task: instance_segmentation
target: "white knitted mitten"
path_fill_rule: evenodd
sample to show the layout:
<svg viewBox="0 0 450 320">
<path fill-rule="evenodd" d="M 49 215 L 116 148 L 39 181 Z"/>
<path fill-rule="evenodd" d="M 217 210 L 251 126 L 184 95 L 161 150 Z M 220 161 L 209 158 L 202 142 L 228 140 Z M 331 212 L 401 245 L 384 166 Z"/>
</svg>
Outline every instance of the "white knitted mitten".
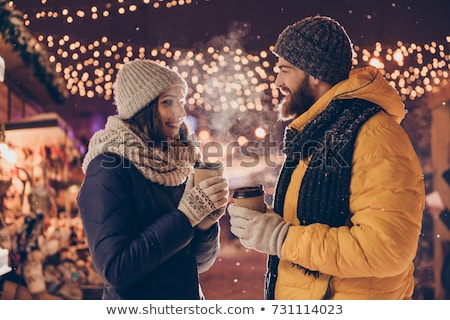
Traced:
<svg viewBox="0 0 450 320">
<path fill-rule="evenodd" d="M 218 175 L 213 177 L 209 178 L 192 187 L 187 185 L 179 204 L 178 209 L 184 213 L 191 223 L 192 226 L 196 226 L 207 216 L 216 210 L 225 206 L 227 202 L 228 190 L 228 184 L 226 180 Z"/>
<path fill-rule="evenodd" d="M 245 208 L 229 205 L 228 210 L 230 216 L 231 232 L 240 239 L 241 244 L 248 248 L 271 255 L 281 256 L 281 248 L 289 228 L 292 225 L 283 220 L 284 219 L 270 209 L 265 213 Z"/>
<path fill-rule="evenodd" d="M 220 220 L 221 217 L 225 214 L 226 208 L 225 206 L 218 209 L 217 209 L 204 218 L 196 227 L 202 230 L 206 230 L 210 228 L 213 224 Z"/>
</svg>

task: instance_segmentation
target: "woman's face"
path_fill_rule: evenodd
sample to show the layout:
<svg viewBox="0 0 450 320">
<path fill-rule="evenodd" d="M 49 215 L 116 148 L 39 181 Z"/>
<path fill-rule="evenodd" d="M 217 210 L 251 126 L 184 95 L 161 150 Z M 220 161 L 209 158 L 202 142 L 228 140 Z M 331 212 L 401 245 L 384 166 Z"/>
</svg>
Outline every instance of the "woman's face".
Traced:
<svg viewBox="0 0 450 320">
<path fill-rule="evenodd" d="M 179 130 L 185 118 L 186 114 L 184 107 L 186 101 L 181 87 L 177 86 L 168 89 L 159 96 L 157 109 L 158 109 L 159 118 L 161 122 L 161 131 L 162 136 L 168 139 L 174 138 L 179 132 Z"/>
</svg>

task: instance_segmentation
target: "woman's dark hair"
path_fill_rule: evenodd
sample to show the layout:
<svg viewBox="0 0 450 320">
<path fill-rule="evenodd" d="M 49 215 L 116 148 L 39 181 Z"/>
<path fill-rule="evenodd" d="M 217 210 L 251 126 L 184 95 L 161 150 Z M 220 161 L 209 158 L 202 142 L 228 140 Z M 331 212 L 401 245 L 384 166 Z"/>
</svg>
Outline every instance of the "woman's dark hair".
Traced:
<svg viewBox="0 0 450 320">
<path fill-rule="evenodd" d="M 131 118 L 124 121 L 128 123 L 133 132 L 141 138 L 145 143 L 153 142 L 157 145 L 160 145 L 166 138 L 162 136 L 162 126 L 158 111 L 158 97 L 152 101 L 140 111 Z M 189 129 L 184 122 L 179 131 L 179 141 L 187 141 L 189 133 Z"/>
</svg>

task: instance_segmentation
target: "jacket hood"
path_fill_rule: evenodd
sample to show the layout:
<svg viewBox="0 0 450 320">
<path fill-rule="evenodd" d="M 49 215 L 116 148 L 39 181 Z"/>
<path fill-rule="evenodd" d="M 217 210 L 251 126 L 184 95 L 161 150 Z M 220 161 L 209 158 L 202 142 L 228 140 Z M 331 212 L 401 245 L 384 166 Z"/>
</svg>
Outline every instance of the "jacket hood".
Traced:
<svg viewBox="0 0 450 320">
<path fill-rule="evenodd" d="M 338 83 L 334 86 L 322 96 L 312 105 L 310 109 L 303 114 L 292 121 L 288 126 L 300 130 L 310 120 L 327 107 L 332 100 L 339 99 L 350 99 L 357 98 L 369 101 L 378 105 L 398 123 L 400 124 L 405 116 L 405 107 L 397 91 L 386 80 L 378 69 L 372 66 L 363 67 L 352 69 L 349 75 L 349 78 Z"/>
</svg>

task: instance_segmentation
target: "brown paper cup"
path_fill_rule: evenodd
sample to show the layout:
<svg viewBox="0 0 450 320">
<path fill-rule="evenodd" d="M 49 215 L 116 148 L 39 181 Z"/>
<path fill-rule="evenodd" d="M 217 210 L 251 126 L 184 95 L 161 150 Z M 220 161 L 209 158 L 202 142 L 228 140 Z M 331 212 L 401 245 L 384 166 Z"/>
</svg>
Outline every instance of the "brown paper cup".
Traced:
<svg viewBox="0 0 450 320">
<path fill-rule="evenodd" d="M 202 181 L 210 177 L 217 176 L 221 176 L 223 172 L 223 166 L 222 162 L 216 161 L 218 162 L 198 162 L 194 167 L 194 185 L 198 184 Z"/>
<path fill-rule="evenodd" d="M 244 207 L 250 209 L 262 212 L 266 212 L 266 204 L 264 200 L 265 193 L 262 185 L 255 185 L 257 186 L 252 186 L 239 188 L 235 189 L 233 195 L 233 199 L 236 206 Z"/>
</svg>

